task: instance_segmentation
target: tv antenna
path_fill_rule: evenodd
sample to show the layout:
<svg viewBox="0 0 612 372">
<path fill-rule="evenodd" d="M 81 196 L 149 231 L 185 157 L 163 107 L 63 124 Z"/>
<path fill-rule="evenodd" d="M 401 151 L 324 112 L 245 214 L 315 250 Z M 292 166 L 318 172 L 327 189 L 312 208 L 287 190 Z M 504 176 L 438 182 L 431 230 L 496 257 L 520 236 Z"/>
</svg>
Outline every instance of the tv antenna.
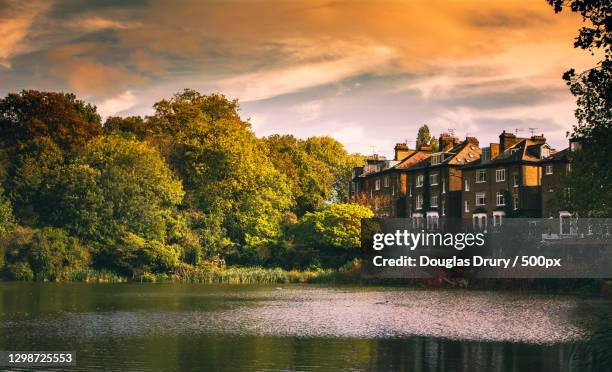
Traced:
<svg viewBox="0 0 612 372">
<path fill-rule="evenodd" d="M 515 135 L 518 135 L 518 133 L 523 131 L 525 129 L 521 128 L 515 128 L 514 131 Z"/>
<path fill-rule="evenodd" d="M 456 129 L 454 128 L 449 128 L 447 129 L 450 135 L 454 137 L 455 135 L 455 133 Z"/>
<path fill-rule="evenodd" d="M 532 138 L 534 135 L 536 130 L 540 129 L 539 128 L 531 127 L 529 128 L 528 128 L 530 132 Z"/>
<path fill-rule="evenodd" d="M 376 147 L 374 146 L 370 146 L 373 156 L 374 155 L 376 154 Z"/>
</svg>

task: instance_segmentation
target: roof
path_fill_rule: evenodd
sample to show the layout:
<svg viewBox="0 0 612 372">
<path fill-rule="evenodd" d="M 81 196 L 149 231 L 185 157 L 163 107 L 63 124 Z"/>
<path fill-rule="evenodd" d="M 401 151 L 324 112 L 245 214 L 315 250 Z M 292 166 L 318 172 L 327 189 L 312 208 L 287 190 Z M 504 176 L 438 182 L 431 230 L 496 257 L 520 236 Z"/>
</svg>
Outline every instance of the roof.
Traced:
<svg viewBox="0 0 612 372">
<path fill-rule="evenodd" d="M 444 154 L 444 159 L 439 164 L 431 165 L 432 156 L 422 160 L 413 166 L 409 168 L 409 171 L 433 167 L 439 167 L 447 165 L 450 166 L 456 166 L 468 164 L 479 159 L 480 157 L 481 151 L 476 140 L 472 138 L 467 138 L 467 139 L 451 148 L 449 151 L 437 153 L 438 154 Z"/>
<path fill-rule="evenodd" d="M 570 150 L 571 149 L 567 148 L 565 149 L 557 152 L 542 160 L 542 163 L 555 162 L 568 162 L 569 160 L 569 156 Z"/>
<path fill-rule="evenodd" d="M 480 159 L 477 161 L 466 166 L 466 168 L 473 168 L 483 166 L 492 166 L 502 164 L 528 162 L 539 162 L 543 160 L 539 157 L 542 146 L 550 148 L 547 144 L 540 141 L 536 141 L 529 139 L 523 139 L 506 149 L 496 157 L 490 160 L 484 160 Z"/>
</svg>

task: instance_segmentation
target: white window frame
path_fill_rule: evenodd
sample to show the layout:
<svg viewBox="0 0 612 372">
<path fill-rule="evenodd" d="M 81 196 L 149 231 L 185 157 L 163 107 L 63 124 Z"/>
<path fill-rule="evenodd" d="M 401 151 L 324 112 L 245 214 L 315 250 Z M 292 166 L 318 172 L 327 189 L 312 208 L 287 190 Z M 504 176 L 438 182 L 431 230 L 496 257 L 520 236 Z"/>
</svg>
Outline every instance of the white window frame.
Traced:
<svg viewBox="0 0 612 372">
<path fill-rule="evenodd" d="M 485 230 L 486 232 L 487 222 L 487 217 L 486 213 L 476 213 L 472 215 L 473 223 L 473 227 L 474 229 Z"/>
<path fill-rule="evenodd" d="M 437 195 L 433 195 L 431 196 L 430 197 L 430 206 L 433 207 L 438 207 L 439 197 Z"/>
<path fill-rule="evenodd" d="M 504 168 L 498 168 L 500 169 L 496 169 L 495 176 L 496 183 L 497 182 L 502 182 L 506 181 L 506 169 Z"/>
<path fill-rule="evenodd" d="M 375 180 L 375 190 L 378 191 L 381 189 L 380 179 L 378 178 L 376 179 Z"/>
<path fill-rule="evenodd" d="M 418 210 L 422 210 L 423 206 L 423 195 L 421 194 L 417 194 L 415 198 L 415 209 Z"/>
<path fill-rule="evenodd" d="M 464 178 L 464 191 L 470 191 L 469 179 L 468 181 L 467 177 L 465 180 Z"/>
<path fill-rule="evenodd" d="M 519 181 L 519 177 L 518 173 L 513 173 L 513 187 L 519 187 L 520 182 Z"/>
<path fill-rule="evenodd" d="M 469 213 L 470 211 L 469 206 L 469 202 L 470 201 L 466 200 L 464 202 L 464 211 L 465 213 Z"/>
<path fill-rule="evenodd" d="M 486 193 L 484 192 L 477 192 L 475 195 L 475 206 L 482 206 L 486 205 Z M 482 196 L 483 201 L 484 201 L 483 203 L 479 203 L 480 196 Z"/>
<path fill-rule="evenodd" d="M 505 200 L 504 193 L 499 191 L 497 192 L 496 193 L 496 206 L 505 206 Z"/>
<path fill-rule="evenodd" d="M 480 170 L 476 170 L 476 174 L 475 183 L 485 183 L 486 181 L 486 170 L 484 169 L 478 169 Z M 483 175 L 482 180 L 479 180 L 481 174 Z"/>
<path fill-rule="evenodd" d="M 493 226 L 501 226 L 503 222 L 503 218 L 505 217 L 505 212 L 503 211 L 494 211 L 493 214 Z"/>
<path fill-rule="evenodd" d="M 439 174 L 436 172 L 437 173 L 433 173 L 429 174 L 429 178 L 430 186 L 434 186 L 438 185 L 438 178 Z"/>
<path fill-rule="evenodd" d="M 553 169 L 553 165 L 551 164 L 546 164 L 545 167 L 545 174 L 548 175 L 552 175 L 554 171 Z"/>
<path fill-rule="evenodd" d="M 428 230 L 437 230 L 439 226 L 439 217 L 438 212 L 434 211 L 429 211 L 431 212 L 426 212 L 426 220 L 427 226 L 426 226 Z"/>
<path fill-rule="evenodd" d="M 418 188 L 423 186 L 424 179 L 424 175 L 422 174 L 418 174 L 416 180 L 416 187 Z"/>
</svg>

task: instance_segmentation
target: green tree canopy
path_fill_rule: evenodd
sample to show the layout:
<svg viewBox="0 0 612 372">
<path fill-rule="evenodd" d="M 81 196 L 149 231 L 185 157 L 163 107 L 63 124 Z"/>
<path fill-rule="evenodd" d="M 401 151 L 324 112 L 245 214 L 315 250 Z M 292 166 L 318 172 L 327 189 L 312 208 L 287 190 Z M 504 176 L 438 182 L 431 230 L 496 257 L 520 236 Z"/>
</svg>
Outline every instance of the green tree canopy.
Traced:
<svg viewBox="0 0 612 372">
<path fill-rule="evenodd" d="M 339 204 L 333 204 L 321 211 L 308 213 L 299 221 L 295 229 L 295 236 L 296 242 L 308 246 L 322 248 L 334 248 L 348 250 L 356 250 L 360 247 L 361 219 L 373 217 L 373 213 L 368 207 L 357 204 Z"/>
<path fill-rule="evenodd" d="M 279 236 L 282 216 L 291 205 L 292 195 L 285 178 L 274 166 L 270 160 L 267 146 L 253 134 L 248 122 L 241 120 L 238 114 L 238 103 L 217 94 L 206 96 L 191 90 L 187 90 L 168 100 L 164 100 L 155 104 L 156 114 L 150 118 L 151 125 L 160 133 L 172 135 L 173 142 L 169 157 L 182 178 L 187 192 L 186 204 L 190 207 L 222 220 L 222 227 L 232 242 L 241 245 L 256 245 L 264 243 Z"/>
<path fill-rule="evenodd" d="M 91 139 L 102 132 L 100 117 L 96 111 L 96 107 L 79 100 L 73 94 L 50 92 L 41 92 L 33 90 L 25 90 L 18 94 L 12 93 L 0 100 L 0 138 L 10 155 L 20 151 L 38 138 L 47 137 L 57 144 L 62 150 L 70 151 L 81 147 Z"/>
<path fill-rule="evenodd" d="M 572 175 L 566 178 L 562 189 L 570 189 L 568 204 L 576 211 L 583 215 L 605 217 L 612 216 L 612 195 L 609 191 L 612 187 L 612 151 L 612 88 L 612 1 L 573 0 L 569 1 L 559 0 L 548 0 L 557 13 L 568 7 L 571 11 L 580 13 L 586 25 L 580 29 L 573 46 L 593 52 L 603 51 L 603 59 L 594 67 L 578 74 L 574 69 L 568 70 L 563 77 L 577 101 L 576 117 L 578 121 L 570 136 L 582 142 L 582 150 L 571 153 Z"/>
<path fill-rule="evenodd" d="M 439 144 L 437 138 L 431 135 L 428 125 L 424 124 L 418 130 L 416 143 L 417 149 L 420 145 L 427 144 L 432 145 L 432 151 L 436 152 L 439 148 Z"/>
<path fill-rule="evenodd" d="M 61 194 L 61 215 L 57 217 L 57 223 L 66 227 L 77 236 L 100 243 L 113 243 L 128 232 L 132 233 L 147 239 L 166 241 L 168 221 L 176 207 L 181 203 L 184 193 L 181 183 L 172 173 L 157 152 L 141 142 L 111 136 L 99 138 L 89 143 L 77 157 L 65 169 L 58 189 Z"/>
</svg>

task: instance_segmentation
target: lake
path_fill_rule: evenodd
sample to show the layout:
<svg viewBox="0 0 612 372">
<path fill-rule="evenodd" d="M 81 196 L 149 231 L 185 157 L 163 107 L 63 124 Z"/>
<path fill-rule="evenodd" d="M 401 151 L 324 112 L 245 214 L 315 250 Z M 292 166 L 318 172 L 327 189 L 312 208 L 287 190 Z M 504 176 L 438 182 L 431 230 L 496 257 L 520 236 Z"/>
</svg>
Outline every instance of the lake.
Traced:
<svg viewBox="0 0 612 372">
<path fill-rule="evenodd" d="M 77 370 L 149 370 L 172 371 L 207 370 L 386 370 L 419 371 L 423 370 L 478 371 L 557 370 L 604 371 L 612 366 L 612 301 L 599 298 L 485 291 L 421 290 L 401 288 L 297 285 L 275 286 L 235 285 L 31 283 L 0 283 L 0 350 L 76 350 Z"/>
</svg>

